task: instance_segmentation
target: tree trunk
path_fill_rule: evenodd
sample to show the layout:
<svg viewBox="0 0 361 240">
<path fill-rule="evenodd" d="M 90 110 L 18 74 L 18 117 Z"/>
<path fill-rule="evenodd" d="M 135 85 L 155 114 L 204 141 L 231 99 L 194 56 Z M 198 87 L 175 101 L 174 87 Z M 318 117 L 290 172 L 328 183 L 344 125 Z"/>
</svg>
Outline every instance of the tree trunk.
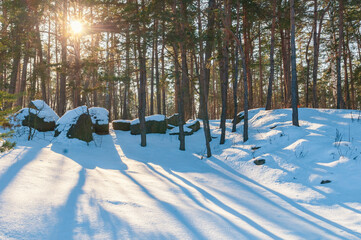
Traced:
<svg viewBox="0 0 361 240">
<path fill-rule="evenodd" d="M 343 43 L 343 14 L 344 16 L 343 10 L 344 12 L 343 0 L 338 0 L 339 2 L 339 40 L 338 44 L 337 63 L 337 109 L 344 108 L 345 106 L 345 104 L 342 97 L 341 80 L 341 58 Z"/>
<path fill-rule="evenodd" d="M 61 116 L 65 113 L 66 109 L 66 86 L 67 66 L 67 15 L 67 0 L 64 0 L 63 7 L 62 29 L 61 42 L 61 52 L 62 66 L 60 75 L 59 98 L 58 115 Z"/>
<path fill-rule="evenodd" d="M 250 69 L 250 65 L 251 61 L 250 57 L 251 45 L 251 40 L 249 35 L 250 29 L 248 22 L 248 12 L 247 3 L 243 3 L 243 32 L 244 44 L 245 62 L 246 60 L 247 74 L 248 74 L 247 78 L 248 84 L 247 82 L 248 89 L 249 101 L 248 101 L 250 109 L 251 108 L 253 107 L 253 88 L 252 77 L 252 73 Z"/>
<path fill-rule="evenodd" d="M 228 50 L 229 44 L 229 39 L 230 39 L 228 30 L 224 34 L 223 39 L 219 43 L 219 54 L 221 54 L 219 65 L 220 70 L 221 88 L 222 108 L 220 125 L 221 129 L 220 145 L 225 143 L 226 124 L 227 110 L 227 104 L 228 84 L 229 78 L 228 74 L 229 62 Z M 229 29 L 231 24 L 231 7 L 230 0 L 224 0 L 224 14 L 225 16 L 223 20 L 225 27 Z"/>
<path fill-rule="evenodd" d="M 298 116 L 297 95 L 297 77 L 296 60 L 296 56 L 295 35 L 295 15 L 294 4 L 294 0 L 290 0 L 290 9 L 291 29 L 291 54 L 292 74 L 292 85 L 291 89 L 292 95 L 292 122 L 294 126 L 299 126 Z"/>
<path fill-rule="evenodd" d="M 272 19 L 271 36 L 271 44 L 270 49 L 271 47 L 270 54 L 270 73 L 268 85 L 267 99 L 266 106 L 266 110 L 270 110 L 271 109 L 272 97 L 272 89 L 274 78 L 274 54 L 275 36 L 276 18 L 276 14 L 277 0 L 272 0 L 272 9 L 273 15 Z"/>
<path fill-rule="evenodd" d="M 143 23 L 143 26 L 141 31 L 140 29 L 139 22 L 136 23 L 137 37 L 138 37 L 137 41 L 137 45 L 139 65 L 139 73 L 140 71 L 139 79 L 139 81 L 140 79 L 138 96 L 139 100 L 139 114 L 138 112 L 140 124 L 141 142 L 141 146 L 144 147 L 146 146 L 146 125 L 145 121 L 146 103 L 146 80 L 147 82 L 146 73 L 146 38 L 144 35 L 145 29 L 146 31 L 145 23 Z M 141 9 L 145 8 L 144 7 L 144 0 L 141 0 L 142 4 Z M 137 14 L 139 14 L 139 7 L 137 2 Z"/>
</svg>

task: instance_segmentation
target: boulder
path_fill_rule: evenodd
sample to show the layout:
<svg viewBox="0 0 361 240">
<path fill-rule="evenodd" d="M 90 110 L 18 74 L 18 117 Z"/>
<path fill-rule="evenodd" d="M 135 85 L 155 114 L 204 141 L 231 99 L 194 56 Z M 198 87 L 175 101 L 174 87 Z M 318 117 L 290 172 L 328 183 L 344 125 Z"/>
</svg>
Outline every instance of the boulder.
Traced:
<svg viewBox="0 0 361 240">
<path fill-rule="evenodd" d="M 54 136 L 57 137 L 76 138 L 83 141 L 89 142 L 93 140 L 92 132 L 93 134 L 93 124 L 91 116 L 86 106 L 82 106 L 75 109 L 67 111 L 57 122 Z"/>
<path fill-rule="evenodd" d="M 193 134 L 193 130 L 191 128 L 185 127 L 183 129 L 185 136 L 188 136 Z M 179 127 L 176 127 L 172 129 L 169 133 L 169 135 L 179 135 Z"/>
<path fill-rule="evenodd" d="M 154 115 L 148 116 L 145 118 L 146 122 L 146 133 L 158 133 L 165 134 L 167 129 L 167 124 L 166 119 L 164 115 L 156 114 L 158 115 Z M 136 135 L 140 134 L 140 124 L 139 119 L 136 119 L 131 122 L 130 129 L 132 135 Z"/>
<path fill-rule="evenodd" d="M 109 134 L 109 113 L 107 109 L 99 107 L 91 107 L 93 108 L 89 108 L 89 114 L 90 114 L 93 125 L 93 129 L 96 134 L 103 135 Z"/>
<path fill-rule="evenodd" d="M 49 131 L 53 131 L 55 128 L 56 122 L 59 118 L 57 114 L 42 100 L 34 100 L 29 103 L 29 108 L 24 108 L 17 112 L 14 117 L 14 120 L 18 122 L 23 126 L 28 126 L 37 130 L 41 132 Z"/>
<path fill-rule="evenodd" d="M 190 120 L 185 124 L 183 129 L 186 136 L 192 135 L 192 134 L 200 129 L 200 122 L 197 120 Z M 179 127 L 175 127 L 168 133 L 171 135 L 179 135 Z"/>
<path fill-rule="evenodd" d="M 129 120 L 114 120 L 112 123 L 113 129 L 115 130 L 130 131 L 130 127 L 131 121 Z"/>
<path fill-rule="evenodd" d="M 254 164 L 257 165 L 261 165 L 265 164 L 266 160 L 264 159 L 256 159 L 255 161 L 254 159 Z"/>
<path fill-rule="evenodd" d="M 175 127 L 179 126 L 179 118 L 178 120 L 179 115 L 180 114 L 176 113 L 171 116 L 167 118 L 167 124 L 170 125 L 175 126 Z"/>
<path fill-rule="evenodd" d="M 188 120 L 186 124 L 184 125 L 187 127 L 191 129 L 192 129 L 193 132 L 197 132 L 200 128 L 200 122 L 197 120 Z"/>
<path fill-rule="evenodd" d="M 238 113 L 236 118 L 235 121 L 236 119 L 236 124 L 240 123 L 244 118 L 244 114 L 245 113 L 242 112 Z M 233 124 L 234 120 L 234 118 L 232 121 Z"/>
</svg>

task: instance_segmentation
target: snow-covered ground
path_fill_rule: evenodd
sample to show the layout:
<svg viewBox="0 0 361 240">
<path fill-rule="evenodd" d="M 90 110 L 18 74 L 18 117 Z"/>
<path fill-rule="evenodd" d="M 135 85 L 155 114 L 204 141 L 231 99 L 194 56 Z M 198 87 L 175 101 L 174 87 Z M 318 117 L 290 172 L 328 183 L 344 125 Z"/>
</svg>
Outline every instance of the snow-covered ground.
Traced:
<svg viewBox="0 0 361 240">
<path fill-rule="evenodd" d="M 32 141 L 28 142 L 25 135 L 16 137 L 17 147 L 12 151 L 0 154 L 0 239 L 361 239 L 361 113 L 357 111 L 299 109 L 300 127 L 291 126 L 291 111 L 287 109 L 268 111 L 258 109 L 250 111 L 250 141 L 242 143 L 242 123 L 238 124 L 237 133 L 231 133 L 231 122 L 227 123 L 227 144 L 219 145 L 219 121 L 212 121 L 212 134 L 215 138 L 212 142 L 213 157 L 209 159 L 203 157 L 205 153 L 203 129 L 186 138 L 186 152 L 179 151 L 178 137 L 165 134 L 147 134 L 147 148 L 140 147 L 140 136 L 132 136 L 129 132 L 113 131 L 108 136 L 96 136 L 91 145 L 75 140 L 63 142 L 54 140 L 51 133 L 38 133 Z M 254 159 L 264 159 L 266 164 L 258 166 L 253 163 Z M 330 183 L 320 184 L 328 179 Z"/>
</svg>

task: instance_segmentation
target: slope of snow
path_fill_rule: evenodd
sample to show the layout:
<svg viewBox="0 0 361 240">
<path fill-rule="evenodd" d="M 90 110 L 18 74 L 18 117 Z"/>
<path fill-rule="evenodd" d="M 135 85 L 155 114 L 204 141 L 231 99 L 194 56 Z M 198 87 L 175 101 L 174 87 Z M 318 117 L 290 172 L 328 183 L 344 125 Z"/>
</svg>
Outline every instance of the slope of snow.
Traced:
<svg viewBox="0 0 361 240">
<path fill-rule="evenodd" d="M 237 132 L 231 133 L 232 124 L 227 120 L 227 139 L 225 145 L 219 145 L 219 121 L 211 121 L 213 158 L 204 158 L 205 153 L 203 129 L 186 138 L 186 151 L 179 151 L 178 137 L 161 134 L 147 134 L 147 148 L 140 147 L 140 137 L 132 135 L 128 132 L 112 131 L 110 135 L 99 136 L 88 146 L 77 139 L 70 142 L 52 142 L 51 133 L 38 133 L 32 142 L 26 141 L 26 136 L 18 136 L 16 149 L 0 155 L 0 239 L 361 239 L 361 156 L 361 119 L 358 111 L 300 109 L 300 127 L 291 126 L 291 110 L 287 109 L 268 111 L 258 109 L 250 111 L 250 139 L 246 143 L 242 142 L 243 121 L 238 125 Z M 256 159 L 265 159 L 265 165 L 257 166 L 252 162 Z M 321 184 L 321 180 L 331 180 L 326 184 Z"/>
</svg>

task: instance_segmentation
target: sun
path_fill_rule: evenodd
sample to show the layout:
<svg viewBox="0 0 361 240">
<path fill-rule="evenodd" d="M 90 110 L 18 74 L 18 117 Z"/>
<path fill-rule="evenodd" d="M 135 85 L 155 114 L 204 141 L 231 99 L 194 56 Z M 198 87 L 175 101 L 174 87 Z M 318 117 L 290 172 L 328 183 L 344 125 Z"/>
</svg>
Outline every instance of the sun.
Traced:
<svg viewBox="0 0 361 240">
<path fill-rule="evenodd" d="M 76 34 L 80 34 L 83 30 L 83 25 L 80 21 L 76 20 L 72 20 L 70 23 L 70 27 L 71 27 L 73 33 Z"/>
</svg>

